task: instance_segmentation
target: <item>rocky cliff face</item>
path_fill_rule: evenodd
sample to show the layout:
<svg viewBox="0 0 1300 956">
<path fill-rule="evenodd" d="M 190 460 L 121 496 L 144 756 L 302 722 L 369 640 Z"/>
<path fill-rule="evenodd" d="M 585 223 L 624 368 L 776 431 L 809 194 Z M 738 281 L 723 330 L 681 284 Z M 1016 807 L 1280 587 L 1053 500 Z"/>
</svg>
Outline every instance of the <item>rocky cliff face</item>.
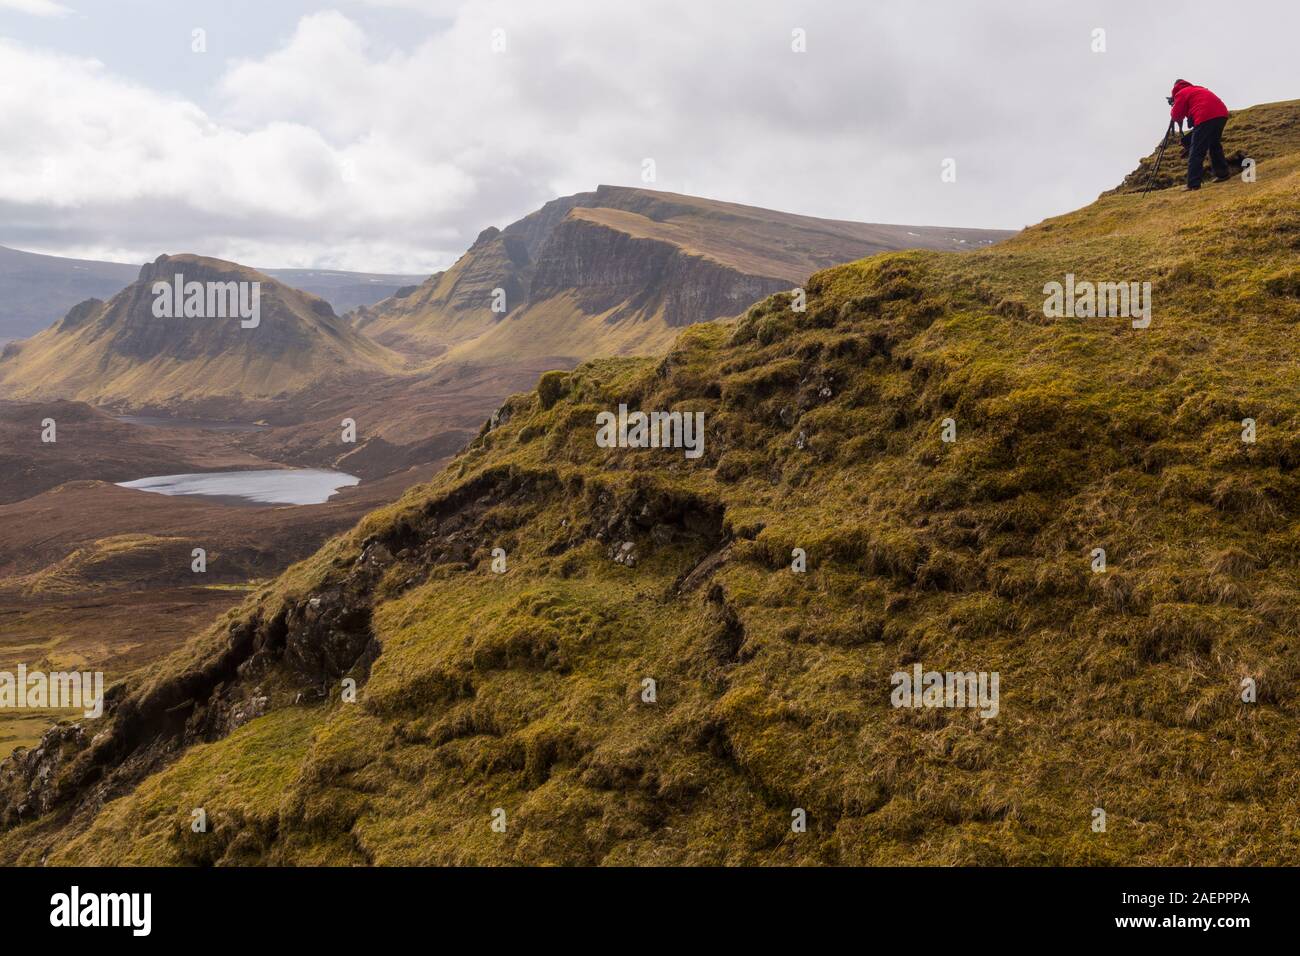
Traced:
<svg viewBox="0 0 1300 956">
<path fill-rule="evenodd" d="M 658 316 L 672 328 L 736 314 L 756 300 L 790 286 L 780 278 L 750 275 L 666 241 L 633 236 L 586 219 L 569 217 L 560 222 L 551 233 L 536 264 L 530 294 L 535 301 L 571 291 L 584 310 L 594 314 L 615 310 L 607 319 L 612 322 L 631 318 L 648 319 Z"/>
<path fill-rule="evenodd" d="M 225 354 L 230 351 L 256 351 L 259 357 L 276 359 L 300 349 L 311 348 L 317 335 L 341 340 L 345 327 L 325 300 L 292 289 L 256 271 L 218 260 L 188 256 L 162 256 L 142 268 L 138 280 L 111 301 L 95 320 L 113 353 L 141 360 L 162 356 L 182 361 Z M 154 283 L 172 285 L 176 282 L 258 284 L 258 325 L 254 328 L 243 328 L 239 315 L 191 317 L 154 316 Z"/>
<path fill-rule="evenodd" d="M 505 293 L 505 311 L 522 303 L 527 293 L 531 263 L 527 242 L 523 237 L 506 235 L 493 226 L 481 233 L 464 257 L 464 266 L 453 274 L 447 273 L 447 280 L 436 286 L 440 293 L 434 301 L 448 309 L 456 311 L 482 309 L 490 302 L 494 290 L 500 287 Z"/>
<path fill-rule="evenodd" d="M 582 193 L 571 196 L 558 198 L 547 203 L 539 209 L 506 227 L 504 234 L 513 238 L 521 239 L 530 259 L 537 259 L 552 232 L 568 215 L 574 207 L 593 205 L 596 201 L 597 193 Z"/>
<path fill-rule="evenodd" d="M 493 226 L 482 231 L 470 248 L 449 270 L 435 274 L 418 287 L 351 314 L 356 327 L 386 346 L 412 351 L 425 357 L 434 357 L 448 347 L 479 335 L 526 301 L 532 272 L 528 235 L 505 233 Z M 494 310 L 498 288 L 503 295 L 500 311 Z"/>
</svg>

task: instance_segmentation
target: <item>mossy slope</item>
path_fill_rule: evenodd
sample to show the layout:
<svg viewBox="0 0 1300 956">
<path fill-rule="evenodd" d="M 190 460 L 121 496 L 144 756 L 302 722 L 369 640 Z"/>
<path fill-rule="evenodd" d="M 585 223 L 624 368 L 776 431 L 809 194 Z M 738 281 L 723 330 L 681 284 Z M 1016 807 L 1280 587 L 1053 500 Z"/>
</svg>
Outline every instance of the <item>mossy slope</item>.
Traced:
<svg viewBox="0 0 1300 956">
<path fill-rule="evenodd" d="M 60 862 L 866 864 L 1294 864 L 1300 861 L 1300 674 L 1295 633 L 1300 621 L 1300 372 L 1292 347 L 1300 314 L 1300 103 L 1268 107 L 1290 119 L 1290 135 L 1249 184 L 1236 181 L 1194 194 L 1114 195 L 976 254 L 890 253 L 814 275 L 804 313 L 778 294 L 734 322 L 691 326 L 663 360 L 605 360 L 544 378 L 541 392 L 515 397 L 446 472 L 299 565 L 233 615 L 234 622 L 272 619 L 380 560 L 367 611 L 380 652 L 355 703 L 295 704 L 291 670 L 265 678 L 272 710 L 219 742 L 192 748 L 117 801 L 20 825 L 0 839 L 4 860 Z M 618 405 L 706 412 L 706 454 L 597 448 L 594 415 Z M 1000 672 L 1000 714 L 890 708 L 890 674 L 911 667 Z M 1065 277 L 1153 283 L 1153 324 L 1144 330 L 1121 318 L 1044 319 L 1042 286 Z M 136 697 L 207 660 L 226 644 L 227 621 L 159 669 Z M 201 839 L 188 832 L 193 807 L 223 824 Z M 790 572 L 792 549 L 807 551 L 808 573 Z M 1242 678 L 1255 679 L 1258 701 L 1241 702 Z M 791 832 L 793 809 L 807 811 L 808 832 Z M 493 573 L 490 550 L 506 551 L 506 573 Z M 1106 549 L 1107 571 L 1093 573 L 1093 548 Z M 940 441 L 942 420 L 954 420 L 957 442 Z M 1244 418 L 1256 421 L 1257 441 L 1241 441 Z M 1095 807 L 1107 813 L 1107 832 L 1092 832 Z M 643 701 L 644 679 L 656 681 L 657 702 Z M 505 810 L 505 832 L 491 828 L 493 809 Z"/>
</svg>

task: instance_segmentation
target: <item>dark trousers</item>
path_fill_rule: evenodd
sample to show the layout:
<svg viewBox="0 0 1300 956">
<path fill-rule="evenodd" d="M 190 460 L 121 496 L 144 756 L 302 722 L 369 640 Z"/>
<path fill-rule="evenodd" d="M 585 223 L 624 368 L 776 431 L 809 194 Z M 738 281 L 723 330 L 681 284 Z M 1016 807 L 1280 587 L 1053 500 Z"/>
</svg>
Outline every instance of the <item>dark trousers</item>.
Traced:
<svg viewBox="0 0 1300 956">
<path fill-rule="evenodd" d="M 1188 163 L 1187 185 L 1192 188 L 1198 188 L 1202 182 L 1204 160 L 1208 151 L 1215 177 L 1226 178 L 1229 174 L 1229 169 L 1221 142 L 1222 134 L 1227 121 L 1226 116 L 1199 123 L 1192 129 Z"/>
</svg>

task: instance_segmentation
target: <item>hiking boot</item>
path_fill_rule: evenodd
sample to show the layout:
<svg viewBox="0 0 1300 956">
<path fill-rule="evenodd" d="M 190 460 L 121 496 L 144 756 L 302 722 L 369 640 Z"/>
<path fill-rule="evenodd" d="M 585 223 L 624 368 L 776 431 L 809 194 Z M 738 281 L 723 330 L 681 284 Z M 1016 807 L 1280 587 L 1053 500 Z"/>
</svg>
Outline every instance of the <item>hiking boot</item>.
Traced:
<svg viewBox="0 0 1300 956">
<path fill-rule="evenodd" d="M 1215 175 L 1213 182 L 1220 183 L 1229 181 L 1232 177 L 1230 175 L 1220 176 Z"/>
<path fill-rule="evenodd" d="M 1200 186 L 1185 185 L 1181 187 L 1180 191 L 1195 191 L 1200 189 Z"/>
</svg>

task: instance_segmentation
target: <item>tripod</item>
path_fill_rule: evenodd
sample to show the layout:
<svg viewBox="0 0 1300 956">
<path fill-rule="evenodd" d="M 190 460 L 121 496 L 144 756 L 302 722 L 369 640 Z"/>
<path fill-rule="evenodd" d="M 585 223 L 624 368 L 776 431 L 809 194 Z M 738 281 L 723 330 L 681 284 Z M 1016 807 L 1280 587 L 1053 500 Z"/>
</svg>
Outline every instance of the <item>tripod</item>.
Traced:
<svg viewBox="0 0 1300 956">
<path fill-rule="evenodd" d="M 1175 123 L 1171 120 L 1166 130 L 1157 154 L 1156 160 L 1142 193 L 1144 197 L 1151 188 L 1158 173 L 1163 157 L 1165 150 L 1171 136 L 1175 131 Z"/>
</svg>

